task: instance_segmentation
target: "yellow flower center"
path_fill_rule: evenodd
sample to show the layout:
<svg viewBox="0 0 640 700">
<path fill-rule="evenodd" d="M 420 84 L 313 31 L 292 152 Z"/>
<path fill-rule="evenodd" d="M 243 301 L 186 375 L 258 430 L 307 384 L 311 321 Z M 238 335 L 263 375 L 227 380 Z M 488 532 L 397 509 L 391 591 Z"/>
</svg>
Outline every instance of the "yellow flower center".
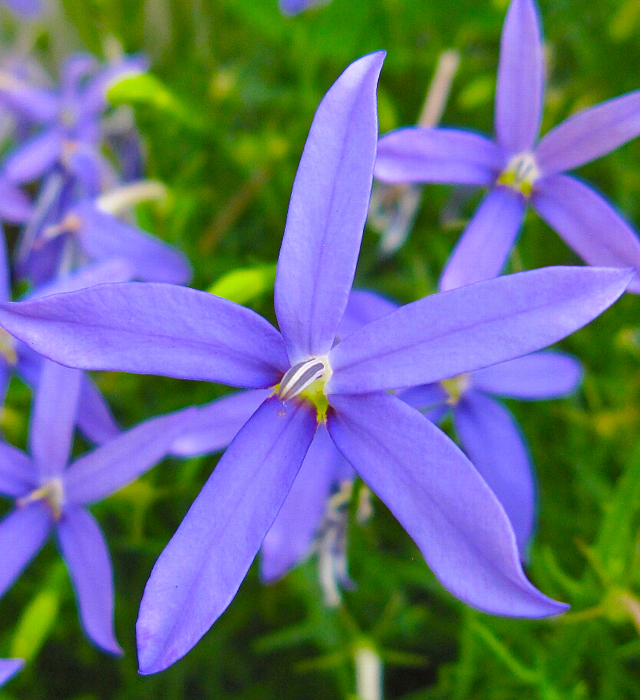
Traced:
<svg viewBox="0 0 640 700">
<path fill-rule="evenodd" d="M 441 384 L 448 394 L 447 403 L 451 405 L 456 405 L 468 388 L 470 384 L 470 379 L 468 374 L 461 374 L 449 379 L 442 380 Z"/>
<path fill-rule="evenodd" d="M 514 156 L 510 161 L 507 167 L 498 178 L 497 182 L 508 187 L 522 194 L 527 198 L 531 195 L 535 181 L 539 178 L 540 173 L 532 153 L 526 152 Z"/>
</svg>

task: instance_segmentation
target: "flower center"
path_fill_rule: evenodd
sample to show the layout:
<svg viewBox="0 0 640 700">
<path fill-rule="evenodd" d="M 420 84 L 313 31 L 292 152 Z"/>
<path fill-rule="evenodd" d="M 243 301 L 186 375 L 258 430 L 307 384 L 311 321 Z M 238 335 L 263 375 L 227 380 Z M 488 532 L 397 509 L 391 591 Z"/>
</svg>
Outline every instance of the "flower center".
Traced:
<svg viewBox="0 0 640 700">
<path fill-rule="evenodd" d="M 14 366 L 17 364 L 17 355 L 15 347 L 15 339 L 4 329 L 0 327 L 0 354 L 6 361 L 9 365 Z"/>
<path fill-rule="evenodd" d="M 498 178 L 498 183 L 509 187 L 528 198 L 531 194 L 535 181 L 540 177 L 540 172 L 538 168 L 533 154 L 529 152 L 525 152 L 514 156 L 510 161 L 507 167 Z"/>
<path fill-rule="evenodd" d="M 293 366 L 285 373 L 278 387 L 278 398 L 282 401 L 286 401 L 295 397 L 300 396 L 312 402 L 316 408 L 318 421 L 321 422 L 325 420 L 329 404 L 324 391 L 324 387 L 332 373 L 327 356 L 322 356 L 308 359 Z"/>
<path fill-rule="evenodd" d="M 447 403 L 453 406 L 457 404 L 462 396 L 470 386 L 470 379 L 469 374 L 461 374 L 449 379 L 442 380 L 441 384 L 448 394 Z"/>
<path fill-rule="evenodd" d="M 23 498 L 17 499 L 16 503 L 18 508 L 22 508 L 33 502 L 41 500 L 45 500 L 51 509 L 55 520 L 59 520 L 61 516 L 64 503 L 64 490 L 62 481 L 59 477 L 54 477 L 42 485 L 40 488 L 33 491 Z"/>
</svg>

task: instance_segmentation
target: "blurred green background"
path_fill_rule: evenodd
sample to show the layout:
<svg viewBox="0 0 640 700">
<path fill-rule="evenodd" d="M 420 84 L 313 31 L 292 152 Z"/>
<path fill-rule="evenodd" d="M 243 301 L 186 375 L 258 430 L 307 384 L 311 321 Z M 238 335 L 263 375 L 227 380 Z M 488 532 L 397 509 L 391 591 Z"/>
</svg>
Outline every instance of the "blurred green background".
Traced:
<svg viewBox="0 0 640 700">
<path fill-rule="evenodd" d="M 217 461 L 217 456 L 182 461 L 167 459 L 143 479 L 92 509 L 106 532 L 115 566 L 116 630 L 126 656 L 114 659 L 93 648 L 80 630 L 71 585 L 51 541 L 0 602 L 0 656 L 26 655 L 28 666 L 0 692 L 0 698 L 47 699 L 267 700 L 355 698 L 353 653 L 359 644 L 373 644 L 385 662 L 385 698 L 403 700 L 462 699 L 620 700 L 640 697 L 640 372 L 640 301 L 629 294 L 600 318 L 561 345 L 585 363 L 584 387 L 568 399 L 529 404 L 509 402 L 528 440 L 539 480 L 539 525 L 527 571 L 533 582 L 550 596 L 571 603 L 572 611 L 560 619 L 539 621 L 496 618 L 470 610 L 440 587 L 408 536 L 375 498 L 373 517 L 360 526 L 352 506 L 348 533 L 350 573 L 357 584 L 337 610 L 324 607 L 313 558 L 273 586 L 261 586 L 255 563 L 231 606 L 191 653 L 159 676 L 138 677 L 133 633 L 139 599 L 152 566 Z M 387 49 L 379 96 L 381 133 L 415 121 L 440 53 L 457 48 L 461 61 L 442 123 L 490 133 L 500 31 L 507 5 L 506 0 L 339 0 L 294 18 L 282 18 L 274 0 L 66 0 L 26 28 L 5 11 L 0 29 L 6 52 L 26 44 L 54 77 L 66 54 L 87 50 L 103 58 L 119 43 L 127 53 L 142 52 L 150 58 L 152 79 L 121 85 L 112 94 L 114 102 L 132 105 L 145 144 L 149 177 L 165 182 L 171 194 L 165 203 L 138 207 L 139 225 L 185 250 L 195 267 L 194 287 L 206 289 L 236 269 L 258 268 L 254 289 L 241 277 L 242 300 L 273 321 L 272 266 L 277 259 L 292 181 L 313 114 L 322 96 L 348 63 L 370 50 Z M 640 0 L 541 0 L 540 7 L 549 73 L 543 132 L 576 110 L 640 87 Z M 409 242 L 395 255 L 380 259 L 377 233 L 366 230 L 356 283 L 407 303 L 433 291 L 442 266 L 480 195 L 452 196 L 452 187 L 428 186 Z M 122 426 L 226 393 L 215 385 L 142 376 L 102 374 L 96 377 Z M 609 197 L 635 225 L 640 225 L 640 142 L 635 141 L 578 172 Z M 573 253 L 531 212 L 509 265 L 512 270 L 579 262 Z M 0 423 L 9 442 L 25 446 L 31 394 L 14 380 Z M 237 295 L 237 286 L 226 280 L 226 294 Z"/>
</svg>

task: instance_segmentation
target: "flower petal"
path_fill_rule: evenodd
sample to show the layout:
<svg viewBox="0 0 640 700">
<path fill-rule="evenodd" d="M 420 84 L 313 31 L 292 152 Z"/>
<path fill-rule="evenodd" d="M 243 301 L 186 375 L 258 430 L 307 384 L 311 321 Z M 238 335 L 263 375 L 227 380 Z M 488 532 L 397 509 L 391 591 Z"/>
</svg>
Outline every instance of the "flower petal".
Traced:
<svg viewBox="0 0 640 700">
<path fill-rule="evenodd" d="M 289 493 L 262 544 L 261 553 L 260 573 L 263 581 L 270 582 L 277 580 L 309 554 L 315 536 L 320 526 L 331 491 L 331 487 L 336 483 L 343 468 L 344 459 L 330 438 L 324 424 L 320 424 Z"/>
<path fill-rule="evenodd" d="M 0 687 L 4 684 L 24 666 L 25 661 L 21 659 L 0 659 Z"/>
<path fill-rule="evenodd" d="M 479 370 L 472 375 L 473 386 L 484 391 L 509 397 L 534 400 L 561 397 L 571 392 L 578 386 L 582 376 L 582 367 L 577 359 L 567 354 L 554 351 L 546 351 L 531 354 Z"/>
<path fill-rule="evenodd" d="M 454 409 L 453 414 L 455 429 L 466 454 L 501 503 L 512 525 L 522 560 L 526 559 L 527 546 L 532 535 L 535 519 L 535 483 L 527 448 L 514 418 L 504 406 L 478 391 L 468 390 Z"/>
<path fill-rule="evenodd" d="M 503 509 L 492 492 L 466 457 L 441 431 L 417 412 L 392 395 L 377 393 L 364 396 L 332 396 L 334 411 L 328 414 L 328 428 L 332 439 L 368 485 L 383 501 L 417 544 L 430 567 L 445 587 L 465 602 L 487 612 L 518 617 L 541 617 L 560 613 L 568 607 L 543 595 L 527 581 L 521 567 L 514 534 Z"/>
<path fill-rule="evenodd" d="M 494 183 L 497 176 L 506 164 L 506 158 L 502 150 L 490 140 L 477 134 L 456 129 L 408 127 L 389 133 L 379 140 L 374 172 L 375 177 L 385 182 L 398 183 L 444 183 L 488 186 Z"/>
<path fill-rule="evenodd" d="M 45 359 L 42 363 L 32 414 L 29 434 L 30 452 L 42 478 L 59 476 L 67 465 L 71 449 L 73 436 L 78 410 L 82 372 Z"/>
<path fill-rule="evenodd" d="M 427 384 L 412 387 L 400 392 L 397 397 L 420 412 L 434 407 L 441 404 L 446 404 L 449 397 L 447 392 L 439 381 L 435 383 Z"/>
<path fill-rule="evenodd" d="M 113 575 L 108 548 L 100 528 L 89 512 L 77 506 L 67 505 L 57 525 L 57 538 L 74 587 L 81 621 L 87 636 L 99 647 L 114 654 L 123 653 L 115 637 L 113 623 L 114 605 Z"/>
<path fill-rule="evenodd" d="M 227 447 L 241 428 L 273 391 L 268 389 L 239 392 L 216 400 L 206 405 L 198 407 L 197 411 L 185 426 L 184 432 L 175 440 L 170 449 L 170 454 L 187 457 L 219 451 Z"/>
<path fill-rule="evenodd" d="M 6 591 L 43 545 L 48 536 L 52 526 L 52 515 L 44 502 L 38 501 L 12 511 L 0 524 L 0 552 L 2 552 L 2 567 L 0 567 L 0 597 Z"/>
<path fill-rule="evenodd" d="M 11 183 L 20 184 L 35 181 L 51 168 L 61 155 L 63 142 L 63 136 L 58 127 L 52 127 L 20 146 L 9 154 L 4 164 L 4 175 Z"/>
<path fill-rule="evenodd" d="M 38 472 L 28 456 L 19 449 L 0 441 L 0 494 L 16 498 L 24 496 L 29 492 L 39 486 Z"/>
<path fill-rule="evenodd" d="M 590 265 L 606 266 L 635 267 L 640 271 L 640 241 L 637 235 L 624 219 L 594 190 L 578 180 L 569 176 L 557 175 L 539 181 L 534 192 L 532 203 L 542 218 L 555 230 L 572 249 Z M 640 277 L 636 276 L 629 286 L 628 291 L 640 293 Z"/>
<path fill-rule="evenodd" d="M 82 225 L 78 233 L 82 247 L 89 256 L 97 260 L 106 260 L 110 258 L 121 258 L 131 261 L 134 267 L 134 276 L 141 281 L 153 281 L 177 284 L 187 284 L 191 278 L 192 273 L 189 263 L 182 253 L 163 241 L 100 210 L 90 201 L 84 201 L 75 206 L 73 212 L 82 220 Z"/>
<path fill-rule="evenodd" d="M 159 283 L 124 283 L 100 285 L 92 288 L 31 301 L 0 305 L 0 323 L 11 333 L 41 353 L 67 365 L 90 369 L 107 369 L 211 381 L 252 388 L 264 388 L 275 385 L 290 366 L 281 336 L 266 320 L 247 308 L 207 293 L 178 286 Z"/>
<path fill-rule="evenodd" d="M 502 36 L 496 90 L 495 123 L 496 134 L 498 142 L 511 156 L 532 150 L 540 129 L 544 84 L 544 72 L 541 36 L 537 12 L 533 0 L 512 0 L 504 24 Z"/>
<path fill-rule="evenodd" d="M 353 280 L 370 197 L 377 138 L 376 86 L 384 55 L 382 51 L 364 57 L 350 65 L 326 94 L 315 115 L 295 179 L 278 264 L 275 286 L 275 305 L 277 318 L 286 343 L 291 365 L 312 356 L 326 354 L 333 344 L 337 328 L 344 312 Z"/>
<path fill-rule="evenodd" d="M 333 393 L 364 393 L 377 390 L 398 389 L 441 380 L 527 354 L 553 343 L 580 328 L 605 310 L 622 294 L 632 274 L 629 270 L 603 268 L 551 267 L 500 277 L 424 298 L 402 307 L 355 332 L 333 348 L 329 356 L 333 374 L 325 386 L 325 391 Z"/>
<path fill-rule="evenodd" d="M 359 328 L 389 313 L 397 308 L 397 304 L 375 293 L 364 290 L 352 290 L 350 294 L 345 313 L 338 328 L 337 337 L 342 339 Z"/>
<path fill-rule="evenodd" d="M 81 382 L 77 421 L 77 426 L 90 441 L 96 444 L 101 444 L 115 438 L 121 432 L 103 396 L 89 375 L 84 372 Z"/>
<path fill-rule="evenodd" d="M 172 443 L 188 424 L 195 413 L 195 409 L 187 409 L 176 413 L 148 420 L 125 432 L 75 461 L 64 473 L 65 493 L 69 502 L 81 505 L 97 501 L 110 495 L 125 486 L 155 465 L 167 452 Z"/>
<path fill-rule="evenodd" d="M 2 79 L 0 82 L 4 83 L 0 88 L 0 101 L 26 119 L 41 123 L 46 123 L 54 120 L 60 108 L 60 96 L 51 90 L 31 86 L 14 76 L 5 73 L 0 75 Z"/>
<path fill-rule="evenodd" d="M 33 208 L 29 199 L 23 192 L 4 177 L 0 177 L 0 218 L 15 224 L 22 223 L 28 220 L 33 212 Z"/>
<path fill-rule="evenodd" d="M 575 168 L 610 152 L 630 140 L 640 135 L 640 89 L 582 111 L 570 117 L 545 135 L 535 149 L 535 157 L 537 165 L 544 176 L 555 174 Z"/>
<path fill-rule="evenodd" d="M 445 291 L 486 279 L 490 279 L 499 275 L 513 246 L 523 220 L 526 204 L 522 196 L 506 187 L 497 187 L 488 193 L 458 241 L 442 273 L 439 285 L 441 291 Z"/>
<path fill-rule="evenodd" d="M 129 281 L 133 278 L 133 267 L 128 261 L 120 259 L 113 259 L 88 265 L 76 272 L 56 279 L 39 287 L 26 297 L 31 300 L 57 294 L 80 290 L 99 284 Z"/>
<path fill-rule="evenodd" d="M 144 592 L 137 625 L 140 672 L 146 674 L 163 670 L 189 651 L 231 602 L 289 491 L 314 435 L 316 427 L 315 413 L 306 404 L 294 402 L 282 403 L 274 396 L 265 401 L 234 439 L 155 565 Z"/>
</svg>

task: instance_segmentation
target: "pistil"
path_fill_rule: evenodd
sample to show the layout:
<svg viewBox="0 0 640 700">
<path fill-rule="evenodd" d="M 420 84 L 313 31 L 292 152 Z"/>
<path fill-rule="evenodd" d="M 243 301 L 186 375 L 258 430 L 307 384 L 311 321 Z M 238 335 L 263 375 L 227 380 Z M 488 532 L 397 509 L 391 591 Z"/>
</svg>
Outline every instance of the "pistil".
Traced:
<svg viewBox="0 0 640 700">
<path fill-rule="evenodd" d="M 17 499 L 16 504 L 18 508 L 23 508 L 32 503 L 41 500 L 45 500 L 51 509 L 55 520 L 59 520 L 61 516 L 64 503 L 64 490 L 61 478 L 52 478 L 39 488 L 33 491 L 23 498 Z"/>
</svg>

